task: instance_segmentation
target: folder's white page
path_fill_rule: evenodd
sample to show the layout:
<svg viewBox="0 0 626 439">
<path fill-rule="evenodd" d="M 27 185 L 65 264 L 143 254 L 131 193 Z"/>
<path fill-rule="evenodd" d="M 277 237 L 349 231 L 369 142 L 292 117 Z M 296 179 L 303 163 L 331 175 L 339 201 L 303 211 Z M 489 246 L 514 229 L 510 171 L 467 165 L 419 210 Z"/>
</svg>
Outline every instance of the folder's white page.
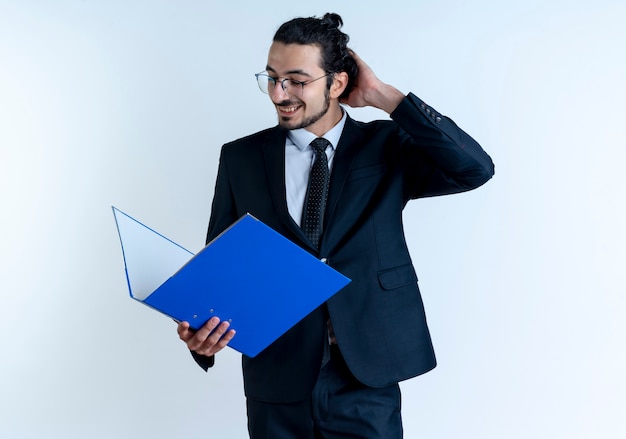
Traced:
<svg viewBox="0 0 626 439">
<path fill-rule="evenodd" d="M 130 294 L 133 298 L 142 301 L 154 291 L 193 257 L 193 253 L 187 250 L 114 207 L 113 209 L 121 242 Z"/>
</svg>

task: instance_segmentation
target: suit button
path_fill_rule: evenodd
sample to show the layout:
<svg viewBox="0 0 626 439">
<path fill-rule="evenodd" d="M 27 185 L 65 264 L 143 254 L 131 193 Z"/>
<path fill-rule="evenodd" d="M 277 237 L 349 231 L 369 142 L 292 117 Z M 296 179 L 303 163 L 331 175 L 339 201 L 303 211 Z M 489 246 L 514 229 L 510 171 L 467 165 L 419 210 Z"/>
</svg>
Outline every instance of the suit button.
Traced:
<svg viewBox="0 0 626 439">
<path fill-rule="evenodd" d="M 441 123 L 442 118 L 440 117 L 436 117 L 435 121 L 437 124 Z"/>
<path fill-rule="evenodd" d="M 327 258 L 321 258 L 320 261 L 325 264 L 328 264 L 328 262 Z"/>
</svg>

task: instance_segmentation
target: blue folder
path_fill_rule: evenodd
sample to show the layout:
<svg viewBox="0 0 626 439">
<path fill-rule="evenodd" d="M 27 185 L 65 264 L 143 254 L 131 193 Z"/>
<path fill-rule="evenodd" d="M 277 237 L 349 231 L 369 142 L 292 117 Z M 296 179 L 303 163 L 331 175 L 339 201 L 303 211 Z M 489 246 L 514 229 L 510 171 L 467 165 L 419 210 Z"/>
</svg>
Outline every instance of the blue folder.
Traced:
<svg viewBox="0 0 626 439">
<path fill-rule="evenodd" d="M 251 358 L 255 356 L 303 318 L 350 282 L 348 278 L 333 269 L 249 214 L 245 215 L 195 255 L 172 241 L 121 211 L 113 207 L 114 214 L 122 247 L 128 285 L 131 297 L 179 321 L 188 321 L 193 329 L 198 329 L 213 316 L 229 321 L 236 334 L 228 345 Z"/>
</svg>

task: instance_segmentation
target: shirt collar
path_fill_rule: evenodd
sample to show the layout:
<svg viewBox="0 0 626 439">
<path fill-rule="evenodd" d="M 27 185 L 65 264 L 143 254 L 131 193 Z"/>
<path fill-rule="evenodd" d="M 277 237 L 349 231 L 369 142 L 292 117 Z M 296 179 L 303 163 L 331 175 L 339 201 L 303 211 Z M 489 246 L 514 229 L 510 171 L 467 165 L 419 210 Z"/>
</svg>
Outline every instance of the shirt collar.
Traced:
<svg viewBox="0 0 626 439">
<path fill-rule="evenodd" d="M 317 136 L 304 128 L 297 129 L 288 131 L 287 136 L 301 151 L 304 151 Z M 343 115 L 340 121 L 332 128 L 321 137 L 329 141 L 333 150 L 337 147 L 339 140 L 347 119 L 347 113 L 342 107 L 342 113 Z"/>
</svg>

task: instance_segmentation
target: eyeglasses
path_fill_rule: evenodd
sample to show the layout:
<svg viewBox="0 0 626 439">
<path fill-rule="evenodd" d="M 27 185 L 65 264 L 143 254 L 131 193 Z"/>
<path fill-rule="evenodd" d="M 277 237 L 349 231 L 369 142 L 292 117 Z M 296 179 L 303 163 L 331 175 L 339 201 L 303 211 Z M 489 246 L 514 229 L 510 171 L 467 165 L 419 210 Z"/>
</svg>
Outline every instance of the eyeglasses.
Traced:
<svg viewBox="0 0 626 439">
<path fill-rule="evenodd" d="M 262 72 L 254 75 L 256 76 L 259 88 L 264 94 L 270 94 L 274 92 L 277 82 L 281 85 L 282 89 L 287 95 L 300 97 L 303 92 L 304 86 L 323 78 L 327 77 L 330 74 L 327 74 L 318 78 L 307 81 L 299 81 L 287 78 L 281 80 L 277 77 L 270 76 L 267 72 Z"/>
</svg>

